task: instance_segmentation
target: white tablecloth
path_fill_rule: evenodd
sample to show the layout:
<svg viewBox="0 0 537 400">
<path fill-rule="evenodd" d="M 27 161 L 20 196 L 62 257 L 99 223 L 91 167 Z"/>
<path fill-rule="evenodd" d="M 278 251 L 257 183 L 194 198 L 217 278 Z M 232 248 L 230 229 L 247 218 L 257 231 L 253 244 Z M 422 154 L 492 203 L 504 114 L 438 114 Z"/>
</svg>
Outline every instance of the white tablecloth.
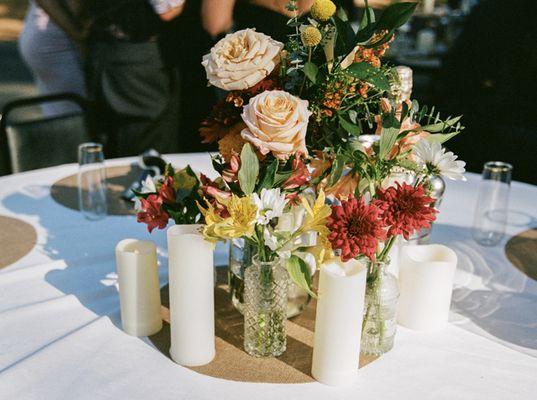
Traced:
<svg viewBox="0 0 537 400">
<path fill-rule="evenodd" d="M 316 383 L 295 385 L 259 384 L 230 382 L 201 375 L 175 364 L 152 347 L 147 340 L 129 336 L 121 331 L 113 248 L 120 239 L 130 237 L 156 240 L 159 246 L 161 283 L 167 280 L 165 234 L 162 230 L 149 235 L 143 225 L 137 224 L 134 217 L 112 216 L 97 222 L 86 221 L 79 213 L 55 203 L 49 195 L 50 184 L 77 171 L 77 165 L 67 165 L 0 178 L 0 214 L 17 217 L 31 223 L 38 231 L 38 245 L 24 258 L 0 271 L 0 399 L 204 399 L 404 399 L 535 399 L 537 395 L 537 282 L 530 280 L 511 265 L 505 257 L 503 245 L 493 248 L 481 248 L 471 238 L 470 232 L 479 176 L 468 173 L 468 182 L 450 182 L 431 241 L 446 244 L 455 249 L 460 259 L 452 307 L 451 324 L 444 330 L 433 333 L 418 333 L 399 327 L 395 349 L 360 371 L 358 382 L 350 388 L 331 388 Z M 508 229 L 510 235 L 535 226 L 537 187 L 514 182 L 511 195 L 512 223 Z M 209 156 L 204 153 L 166 157 L 176 165 L 189 163 L 200 171 L 211 172 Z M 108 165 L 126 164 L 129 160 L 109 160 Z"/>
</svg>

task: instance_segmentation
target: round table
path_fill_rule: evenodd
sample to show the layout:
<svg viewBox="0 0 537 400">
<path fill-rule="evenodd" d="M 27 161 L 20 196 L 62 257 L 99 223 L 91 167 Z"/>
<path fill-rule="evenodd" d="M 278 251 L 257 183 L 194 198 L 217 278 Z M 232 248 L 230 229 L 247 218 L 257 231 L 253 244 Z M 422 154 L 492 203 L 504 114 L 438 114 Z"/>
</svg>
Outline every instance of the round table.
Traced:
<svg viewBox="0 0 537 400">
<path fill-rule="evenodd" d="M 535 399 L 537 371 L 537 282 L 527 277 L 508 261 L 504 252 L 504 245 L 509 236 L 535 227 L 537 187 L 513 181 L 511 196 L 512 224 L 508 226 L 508 235 L 500 246 L 489 248 L 479 246 L 471 238 L 471 227 L 479 175 L 467 174 L 468 182 L 450 182 L 430 241 L 448 245 L 458 253 L 459 261 L 449 325 L 443 330 L 431 333 L 420 333 L 399 327 L 393 350 L 360 370 L 358 382 L 352 387 L 332 388 L 316 383 L 288 385 L 232 382 L 205 376 L 177 365 L 155 349 L 147 339 L 129 336 L 121 330 L 114 255 L 114 247 L 119 240 L 128 237 L 153 240 L 158 244 L 161 284 L 167 282 L 165 231 L 155 231 L 151 236 L 143 225 L 137 224 L 134 216 L 110 216 L 98 222 L 87 221 L 78 211 L 59 205 L 50 197 L 50 186 L 61 178 L 77 172 L 77 166 L 72 164 L 13 175 L 0 178 L 0 215 L 18 218 L 32 225 L 37 231 L 37 245 L 23 258 L 0 270 L 0 399 L 7 399 L 218 399 L 259 399 L 296 398 L 319 399 L 478 399 Z M 176 166 L 190 164 L 197 170 L 213 176 L 209 155 L 202 153 L 165 156 Z M 134 159 L 107 160 L 107 166 L 126 165 Z M 216 260 L 225 260 L 225 255 L 219 250 Z"/>
</svg>

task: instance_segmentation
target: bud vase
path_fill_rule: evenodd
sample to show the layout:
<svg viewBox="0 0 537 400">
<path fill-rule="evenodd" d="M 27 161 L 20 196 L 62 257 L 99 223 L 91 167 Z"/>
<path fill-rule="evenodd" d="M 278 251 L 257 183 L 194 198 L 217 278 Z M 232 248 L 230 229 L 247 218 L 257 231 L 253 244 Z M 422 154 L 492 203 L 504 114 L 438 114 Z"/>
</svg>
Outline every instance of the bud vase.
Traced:
<svg viewBox="0 0 537 400">
<path fill-rule="evenodd" d="M 364 320 L 362 326 L 361 353 L 367 355 L 380 355 L 385 353 L 393 348 L 396 331 L 396 320 L 397 304 L 399 296 L 399 289 L 397 279 L 393 274 L 388 271 L 389 259 L 385 262 L 380 262 L 376 261 L 369 264 L 369 268 L 366 287 L 364 314 Z"/>
<path fill-rule="evenodd" d="M 244 349 L 250 355 L 256 357 L 275 357 L 284 353 L 286 349 L 286 318 L 288 275 L 279 258 L 266 262 L 260 261 L 256 255 L 252 260 L 252 265 L 245 270 L 244 289 Z"/>
<path fill-rule="evenodd" d="M 230 241 L 229 266 L 228 279 L 231 301 L 234 307 L 242 314 L 244 307 L 244 272 L 252 263 L 252 258 L 255 254 L 255 249 L 242 239 L 234 239 Z M 309 303 L 311 299 L 310 295 L 304 290 L 300 288 L 289 278 L 288 285 L 287 310 L 287 318 L 291 318 L 301 314 Z"/>
</svg>

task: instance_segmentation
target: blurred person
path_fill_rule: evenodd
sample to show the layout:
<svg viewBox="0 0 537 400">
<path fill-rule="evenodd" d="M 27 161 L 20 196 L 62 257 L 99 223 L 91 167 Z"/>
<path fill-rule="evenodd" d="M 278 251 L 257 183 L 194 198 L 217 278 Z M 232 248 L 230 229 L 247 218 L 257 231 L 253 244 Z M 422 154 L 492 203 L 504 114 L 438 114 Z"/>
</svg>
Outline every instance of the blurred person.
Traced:
<svg viewBox="0 0 537 400">
<path fill-rule="evenodd" d="M 285 42 L 288 35 L 294 32 L 294 28 L 288 27 L 287 22 L 295 13 L 287 10 L 286 5 L 289 0 L 237 0 L 236 6 L 234 11 L 235 25 L 236 30 L 248 28 L 256 28 L 257 31 L 265 34 L 280 42 Z M 299 14 L 304 13 L 309 11 L 314 0 L 298 0 Z"/>
<path fill-rule="evenodd" d="M 68 34 L 68 33 L 58 26 L 48 13 L 43 10 L 36 2 L 31 0 L 25 20 L 24 28 L 19 38 L 19 47 L 22 58 L 28 66 L 33 75 L 39 95 L 47 95 L 68 92 L 84 97 L 86 96 L 86 88 L 83 67 L 83 63 L 79 48 Z M 52 116 L 68 114 L 77 111 L 78 107 L 70 102 L 55 102 L 42 105 L 43 113 L 47 116 Z"/>
<path fill-rule="evenodd" d="M 88 39 L 88 92 L 95 105 L 97 130 L 105 144 L 105 151 L 108 157 L 130 156 L 139 154 L 150 147 L 162 152 L 175 152 L 179 150 L 179 122 L 180 118 L 179 97 L 179 72 L 167 61 L 162 52 L 162 44 L 166 39 L 166 26 L 183 12 L 184 0 L 118 0 L 113 2 L 106 0 L 88 0 L 88 10 L 92 23 Z"/>
<path fill-rule="evenodd" d="M 532 18 L 537 11 L 537 3 L 533 0 L 485 0 L 475 6 L 465 22 L 463 30 L 452 49 L 445 58 L 439 79 L 434 81 L 435 101 L 446 115 L 463 115 L 462 121 L 468 132 L 450 144 L 454 152 L 467 162 L 468 169 L 480 173 L 484 162 L 491 160 L 499 160 L 514 163 L 514 178 L 537 184 L 534 155 L 537 144 L 537 130 L 534 119 L 534 103 L 537 86 L 535 75 L 537 68 L 537 52 L 534 47 L 537 37 L 537 26 Z"/>
</svg>

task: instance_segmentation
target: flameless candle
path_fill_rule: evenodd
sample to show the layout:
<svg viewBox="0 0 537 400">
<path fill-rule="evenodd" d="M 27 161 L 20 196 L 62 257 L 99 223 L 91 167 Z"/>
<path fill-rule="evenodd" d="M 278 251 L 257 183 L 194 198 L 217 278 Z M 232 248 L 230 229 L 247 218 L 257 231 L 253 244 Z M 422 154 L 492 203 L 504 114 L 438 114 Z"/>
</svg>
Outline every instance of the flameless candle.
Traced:
<svg viewBox="0 0 537 400">
<path fill-rule="evenodd" d="M 322 265 L 320 273 L 312 366 L 312 376 L 318 381 L 331 386 L 349 384 L 356 378 L 359 366 L 360 345 L 365 294 L 367 268 L 355 259 L 344 263 L 337 260 Z"/>
<path fill-rule="evenodd" d="M 171 343 L 170 354 L 172 359 L 179 364 L 186 366 L 197 366 L 209 363 L 215 356 L 214 296 L 213 244 L 205 241 L 199 231 L 200 225 L 178 225 L 170 227 L 167 232 L 169 263 L 169 282 L 171 333 Z"/>
<path fill-rule="evenodd" d="M 116 260 L 118 277 L 122 325 L 125 332 L 135 336 L 148 336 L 158 332 L 163 327 L 160 312 L 161 305 L 156 248 L 155 244 L 150 241 L 141 241 L 133 239 L 124 239 L 116 245 Z"/>
<path fill-rule="evenodd" d="M 399 277 L 400 295 L 398 309 L 398 323 L 406 327 L 417 330 L 436 330 L 447 324 L 452 294 L 453 279 L 457 263 L 457 257 L 454 251 L 443 245 L 432 244 L 428 245 L 405 246 L 401 250 L 399 270 Z"/>
</svg>

